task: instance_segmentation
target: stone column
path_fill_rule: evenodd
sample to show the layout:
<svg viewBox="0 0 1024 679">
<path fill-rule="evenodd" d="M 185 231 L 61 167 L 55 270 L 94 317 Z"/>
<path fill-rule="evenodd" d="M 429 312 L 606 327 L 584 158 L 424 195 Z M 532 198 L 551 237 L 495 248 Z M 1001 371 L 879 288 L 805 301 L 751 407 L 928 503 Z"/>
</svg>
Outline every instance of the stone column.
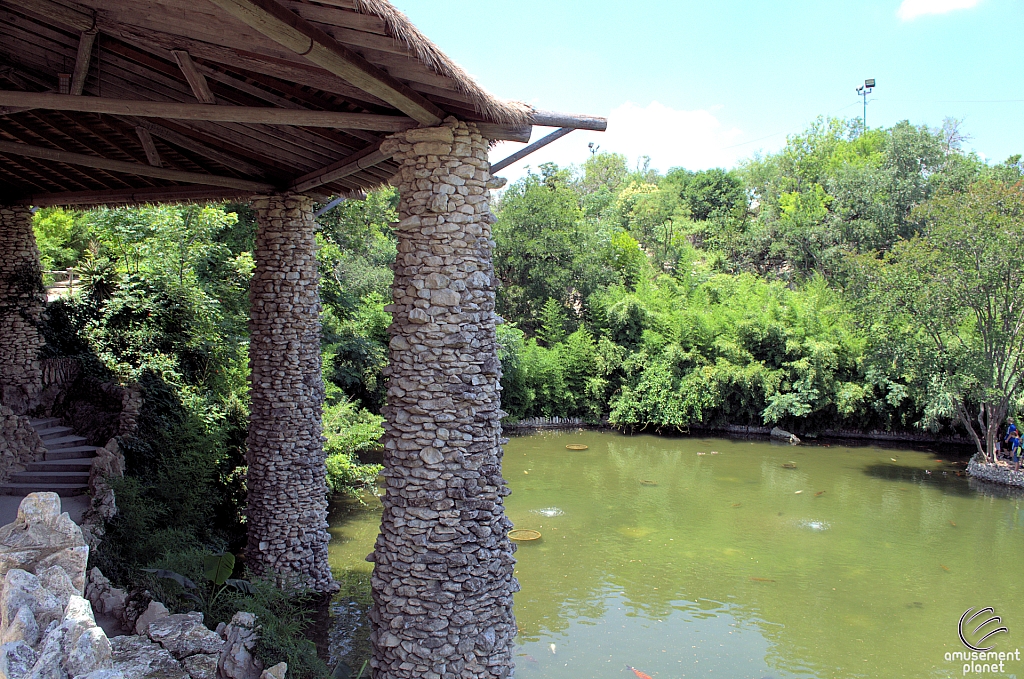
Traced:
<svg viewBox="0 0 1024 679">
<path fill-rule="evenodd" d="M 259 219 L 255 253 L 256 267 L 250 285 L 250 327 L 251 409 L 247 448 L 248 528 L 247 563 L 256 573 L 273 576 L 280 586 L 306 586 L 322 592 L 335 588 L 328 563 L 328 541 L 326 468 L 322 437 L 322 411 L 324 388 L 321 375 L 318 279 L 311 198 L 303 195 L 286 194 L 256 197 L 251 201 Z"/>
<path fill-rule="evenodd" d="M 370 614 L 374 655 L 371 664 L 375 679 L 510 677 L 513 666 L 511 651 L 516 628 L 511 597 L 518 588 L 502 499 L 510 492 L 501 474 L 500 372 L 495 333 L 491 222 L 487 191 L 491 184 L 487 143 L 473 126 L 450 118 L 441 127 L 412 130 L 388 139 L 384 147 L 402 166 L 396 178 L 401 193 L 392 311 L 384 464 L 387 483 L 381 531 L 370 559 L 376 562 L 372 580 L 374 604 Z"/>
<path fill-rule="evenodd" d="M 16 414 L 24 415 L 37 406 L 42 389 L 42 375 L 39 352 L 44 343 L 40 328 L 46 300 L 41 274 L 39 254 L 32 226 L 32 214 L 26 206 L 0 206 L 0 403 L 11 408 Z"/>
</svg>

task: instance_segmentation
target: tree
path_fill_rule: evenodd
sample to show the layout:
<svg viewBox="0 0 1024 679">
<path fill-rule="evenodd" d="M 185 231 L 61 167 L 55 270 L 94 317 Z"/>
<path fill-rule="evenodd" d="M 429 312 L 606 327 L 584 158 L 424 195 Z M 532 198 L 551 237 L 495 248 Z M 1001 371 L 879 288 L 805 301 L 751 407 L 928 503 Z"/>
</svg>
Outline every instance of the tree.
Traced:
<svg viewBox="0 0 1024 679">
<path fill-rule="evenodd" d="M 965 194 L 949 194 L 929 200 L 913 212 L 924 225 L 922 235 L 898 243 L 883 258 L 859 257 L 864 310 L 876 317 L 872 330 L 900 337 L 901 344 L 889 343 L 901 355 L 926 394 L 924 425 L 934 425 L 940 417 L 950 417 L 967 431 L 980 453 L 993 460 L 1003 421 L 1021 391 L 1024 366 L 1024 259 L 1024 185 L 985 181 L 973 184 Z"/>
</svg>

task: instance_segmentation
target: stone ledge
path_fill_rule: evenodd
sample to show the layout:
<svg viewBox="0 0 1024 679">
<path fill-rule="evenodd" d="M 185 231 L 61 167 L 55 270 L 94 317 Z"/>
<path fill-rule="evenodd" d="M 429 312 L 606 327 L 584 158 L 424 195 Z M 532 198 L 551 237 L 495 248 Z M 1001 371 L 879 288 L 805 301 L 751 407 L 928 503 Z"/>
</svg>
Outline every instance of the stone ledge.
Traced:
<svg viewBox="0 0 1024 679">
<path fill-rule="evenodd" d="M 967 468 L 967 473 L 971 476 L 978 479 L 994 483 L 1024 488 L 1024 470 L 1020 471 L 1015 471 L 1010 467 L 980 462 L 976 454 L 970 461 Z"/>
</svg>

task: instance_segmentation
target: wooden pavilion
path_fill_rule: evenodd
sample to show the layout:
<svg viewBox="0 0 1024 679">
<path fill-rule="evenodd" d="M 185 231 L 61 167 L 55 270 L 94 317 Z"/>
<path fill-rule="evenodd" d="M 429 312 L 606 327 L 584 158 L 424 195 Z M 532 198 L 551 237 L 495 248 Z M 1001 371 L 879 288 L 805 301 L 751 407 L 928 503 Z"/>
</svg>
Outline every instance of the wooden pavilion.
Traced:
<svg viewBox="0 0 1024 679">
<path fill-rule="evenodd" d="M 548 113 L 496 98 L 482 89 L 385 0 L 0 0 L 0 400 L 22 415 L 38 406 L 41 297 L 38 255 L 31 226 L 31 206 L 89 206 L 232 199 L 251 199 L 259 224 L 251 289 L 251 416 L 248 446 L 248 557 L 251 567 L 285 582 L 331 592 L 321 422 L 322 400 L 313 203 L 334 196 L 349 196 L 392 182 L 401 193 L 388 381 L 385 512 L 374 554 L 373 663 L 375 677 L 502 677 L 511 675 L 512 595 L 517 588 L 502 501 L 509 491 L 501 475 L 500 411 L 488 190 L 496 186 L 487 154 L 493 140 L 528 141 L 534 125 L 560 128 L 514 158 L 578 128 L 604 130 L 604 119 Z"/>
</svg>

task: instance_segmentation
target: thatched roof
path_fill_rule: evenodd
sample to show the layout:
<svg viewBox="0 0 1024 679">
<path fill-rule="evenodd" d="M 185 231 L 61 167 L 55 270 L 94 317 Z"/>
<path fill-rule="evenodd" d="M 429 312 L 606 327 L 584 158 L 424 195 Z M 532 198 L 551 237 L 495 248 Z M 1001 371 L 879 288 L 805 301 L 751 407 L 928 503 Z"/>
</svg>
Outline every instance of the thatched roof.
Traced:
<svg viewBox="0 0 1024 679">
<path fill-rule="evenodd" d="M 373 188 L 389 180 L 398 166 L 376 152 L 381 140 L 395 130 L 436 123 L 448 115 L 479 123 L 490 138 L 527 139 L 533 112 L 528 106 L 491 96 L 386 0 L 0 0 L 0 202 L 103 204 L 242 196 L 269 190 L 302 190 L 321 195 L 341 195 Z"/>
</svg>

